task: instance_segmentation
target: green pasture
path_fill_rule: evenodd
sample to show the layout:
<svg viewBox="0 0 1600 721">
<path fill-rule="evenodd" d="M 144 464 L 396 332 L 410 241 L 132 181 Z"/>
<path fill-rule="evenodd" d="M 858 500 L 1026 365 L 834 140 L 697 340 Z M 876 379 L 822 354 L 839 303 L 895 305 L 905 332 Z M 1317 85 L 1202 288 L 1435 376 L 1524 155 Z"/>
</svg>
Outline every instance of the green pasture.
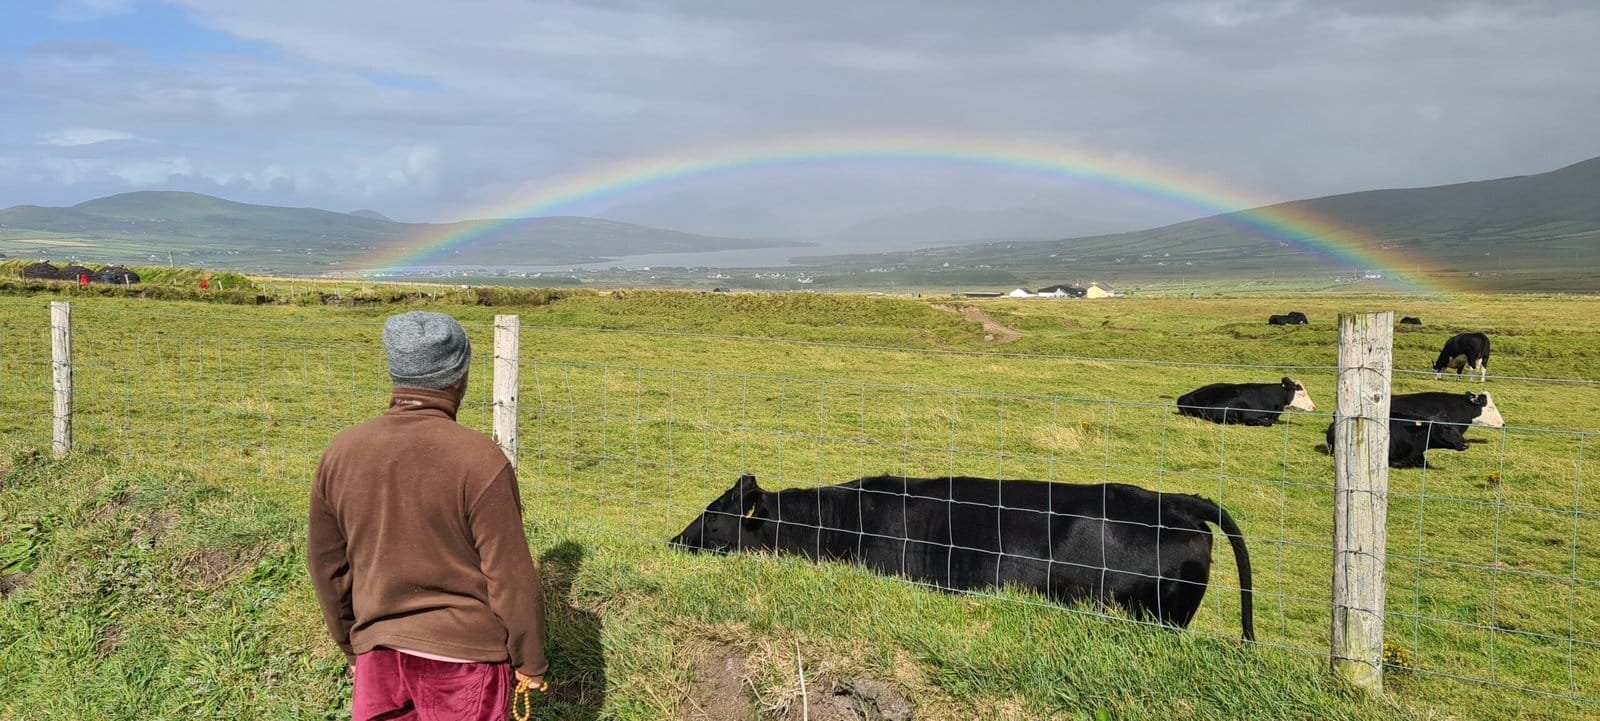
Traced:
<svg viewBox="0 0 1600 721">
<path fill-rule="evenodd" d="M 562 685 L 543 718 L 679 719 L 690 702 L 695 654 L 726 645 L 748 655 L 757 704 L 781 712 L 798 697 L 797 659 L 812 681 L 867 676 L 894 683 L 916 702 L 919 718 L 1348 718 L 1569 719 L 1600 712 L 1600 490 L 1584 478 L 1600 428 L 1600 385 L 1537 379 L 1593 379 L 1600 339 L 1600 299 L 1554 296 L 1419 297 L 1342 295 L 1056 301 L 640 291 L 555 293 L 523 306 L 515 294 L 339 307 L 229 305 L 81 295 L 73 297 L 77 451 L 68 462 L 48 461 L 50 382 L 47 291 L 0 297 L 0 499 L 0 555 L 9 588 L 0 604 L 0 718 L 337 718 L 346 688 L 301 568 L 304 499 L 318 454 L 335 431 L 381 412 L 387 394 L 379 332 L 384 316 L 413 306 L 447 311 L 466 322 L 477 352 L 463 424 L 490 429 L 491 319 L 501 313 L 521 316 L 520 466 L 530 537 L 552 590 L 552 675 Z M 1212 588 L 1192 629 L 1180 633 L 1059 608 L 1011 588 L 977 596 L 948 595 L 843 567 L 761 557 L 698 558 L 663 545 L 742 472 L 755 473 L 767 489 L 835 483 L 878 472 L 1124 482 L 1217 499 L 1244 528 L 1254 565 L 1258 646 L 1241 646 L 1235 561 L 1224 542 L 1214 552 Z M 1319 447 L 1332 412 L 1337 313 L 1372 310 L 1420 316 L 1426 325 L 1397 329 L 1395 390 L 1490 390 L 1510 426 L 1468 431 L 1468 452 L 1431 451 L 1432 468 L 1391 471 L 1388 586 L 1389 695 L 1365 701 L 1326 675 L 1333 462 Z M 1286 375 L 1303 381 L 1319 408 L 1271 428 L 1221 427 L 1172 413 L 1175 396 L 1211 381 L 1270 382 Z M 1489 384 L 1426 374 L 1441 342 L 1460 330 L 1483 330 L 1495 339 Z M 1312 317 L 1308 327 L 1267 327 L 1265 316 L 1295 309 Z M 967 305 L 1017 337 L 963 317 Z"/>
</svg>

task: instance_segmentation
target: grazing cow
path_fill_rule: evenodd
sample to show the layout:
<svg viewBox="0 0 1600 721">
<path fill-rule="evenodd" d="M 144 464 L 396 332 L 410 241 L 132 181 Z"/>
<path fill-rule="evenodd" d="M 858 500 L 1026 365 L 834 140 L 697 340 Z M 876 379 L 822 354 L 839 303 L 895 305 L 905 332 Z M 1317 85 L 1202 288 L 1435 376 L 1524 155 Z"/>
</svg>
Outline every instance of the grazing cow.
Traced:
<svg viewBox="0 0 1600 721">
<path fill-rule="evenodd" d="M 1461 425 L 1472 425 L 1491 428 L 1502 428 L 1505 422 L 1489 393 L 1420 392 L 1396 395 L 1391 398 L 1391 416 L 1437 421 Z"/>
<path fill-rule="evenodd" d="M 1400 319 L 1399 323 L 1405 325 L 1412 325 L 1421 326 L 1422 322 L 1419 317 L 1405 316 Z"/>
<path fill-rule="evenodd" d="M 1425 420 L 1395 417 L 1390 420 L 1389 431 L 1388 465 L 1393 468 L 1417 468 L 1426 466 L 1424 454 L 1427 449 L 1444 448 L 1464 452 L 1467 448 L 1463 433 L 1465 429 L 1462 425 Z M 1334 444 L 1334 424 L 1329 424 L 1326 433 L 1327 444 L 1331 454 Z"/>
<path fill-rule="evenodd" d="M 966 477 L 910 478 L 889 475 L 862 478 L 839 485 L 768 492 L 746 473 L 670 542 L 695 552 L 772 551 L 801 555 L 811 559 L 853 562 L 880 573 L 895 575 L 950 591 L 1015 586 L 1033 590 L 1060 604 L 1083 600 L 1122 606 L 1138 618 L 1186 628 L 1198 609 L 1209 580 L 1212 550 L 1210 523 L 1221 527 L 1233 547 L 1241 586 L 1242 637 L 1253 641 L 1251 570 L 1244 540 L 1232 518 L 1217 504 L 1195 495 L 1157 493 L 1127 484 L 1084 485 Z"/>
<path fill-rule="evenodd" d="M 1490 342 L 1487 335 L 1480 333 L 1463 333 L 1452 337 L 1446 342 L 1433 367 L 1434 379 L 1440 379 L 1447 368 L 1455 370 L 1458 376 L 1465 370 L 1469 369 L 1480 374 L 1480 382 L 1486 380 L 1487 367 L 1490 356 Z"/>
<path fill-rule="evenodd" d="M 1296 311 L 1292 311 L 1285 315 L 1273 315 L 1269 316 L 1269 325 L 1301 325 L 1308 324 L 1308 320 L 1304 313 Z"/>
<path fill-rule="evenodd" d="M 1280 383 L 1234 384 L 1222 383 L 1207 385 L 1179 397 L 1177 403 L 1179 413 L 1219 423 L 1231 423 L 1261 426 L 1272 426 L 1287 407 L 1308 412 L 1315 410 L 1315 406 L 1300 383 L 1286 376 Z"/>
</svg>

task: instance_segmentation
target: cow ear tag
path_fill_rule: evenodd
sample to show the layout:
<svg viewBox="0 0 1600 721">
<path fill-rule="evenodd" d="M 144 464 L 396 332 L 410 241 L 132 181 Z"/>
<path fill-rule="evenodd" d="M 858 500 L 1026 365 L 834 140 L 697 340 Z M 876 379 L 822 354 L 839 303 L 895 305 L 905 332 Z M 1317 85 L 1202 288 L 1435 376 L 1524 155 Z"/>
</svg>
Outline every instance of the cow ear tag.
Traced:
<svg viewBox="0 0 1600 721">
<path fill-rule="evenodd" d="M 750 506 L 752 507 L 743 515 L 747 518 L 753 517 L 755 513 L 756 509 L 754 505 Z"/>
</svg>

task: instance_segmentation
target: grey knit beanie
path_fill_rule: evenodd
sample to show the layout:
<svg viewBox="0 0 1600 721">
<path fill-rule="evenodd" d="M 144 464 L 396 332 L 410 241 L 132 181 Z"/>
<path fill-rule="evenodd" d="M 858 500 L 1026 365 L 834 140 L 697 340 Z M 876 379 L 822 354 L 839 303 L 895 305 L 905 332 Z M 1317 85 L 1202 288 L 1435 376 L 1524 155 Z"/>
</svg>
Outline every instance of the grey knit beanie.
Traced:
<svg viewBox="0 0 1600 721">
<path fill-rule="evenodd" d="M 435 389 L 443 389 L 460 380 L 467 373 L 471 356 L 470 342 L 462 326 L 451 316 L 434 312 L 412 311 L 392 316 L 386 320 L 382 336 L 387 356 L 389 373 L 396 386 Z"/>
</svg>

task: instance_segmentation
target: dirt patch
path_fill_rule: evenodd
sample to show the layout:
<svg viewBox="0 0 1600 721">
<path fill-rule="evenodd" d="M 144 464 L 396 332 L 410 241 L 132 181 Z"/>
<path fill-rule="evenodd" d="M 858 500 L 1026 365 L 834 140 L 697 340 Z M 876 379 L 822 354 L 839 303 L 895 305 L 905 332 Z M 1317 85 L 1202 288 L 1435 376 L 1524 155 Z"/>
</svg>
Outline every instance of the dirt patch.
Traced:
<svg viewBox="0 0 1600 721">
<path fill-rule="evenodd" d="M 982 326 L 986 334 L 984 338 L 985 342 L 1010 343 L 1022 338 L 1022 333 L 999 323 L 979 308 L 969 305 L 957 307 L 934 303 L 931 307 L 944 311 L 958 314 L 968 321 L 978 323 Z"/>
<path fill-rule="evenodd" d="M 718 644 L 696 658 L 694 678 L 690 685 L 688 697 L 683 706 L 682 720 L 687 721 L 755 721 L 757 717 L 753 699 L 747 690 L 746 678 L 748 663 L 748 656 L 734 647 Z"/>
<path fill-rule="evenodd" d="M 798 698 L 792 702 L 784 713 L 778 717 L 782 721 L 911 721 L 914 717 L 911 703 L 903 694 L 886 684 L 874 680 L 857 678 L 846 682 L 809 687 L 804 705 Z"/>
<path fill-rule="evenodd" d="M 159 510 L 151 513 L 142 519 L 134 539 L 135 543 L 147 540 L 151 542 L 159 541 L 179 520 L 177 512 L 170 510 Z"/>
<path fill-rule="evenodd" d="M 130 504 L 131 496 L 127 491 L 120 491 L 110 498 L 103 504 L 91 511 L 88 517 L 90 521 L 98 523 L 112 519 Z"/>
<path fill-rule="evenodd" d="M 31 580 L 32 576 L 29 572 L 4 576 L 0 576 L 0 599 L 5 599 L 27 587 Z"/>
<path fill-rule="evenodd" d="M 110 623 L 98 635 L 95 647 L 96 656 L 103 658 L 109 656 L 118 646 L 124 628 L 118 623 Z"/>
<path fill-rule="evenodd" d="M 184 567 L 192 571 L 203 584 L 213 587 L 218 586 L 236 570 L 236 559 L 232 553 L 219 549 L 206 549 L 189 555 L 185 560 Z"/>
</svg>

